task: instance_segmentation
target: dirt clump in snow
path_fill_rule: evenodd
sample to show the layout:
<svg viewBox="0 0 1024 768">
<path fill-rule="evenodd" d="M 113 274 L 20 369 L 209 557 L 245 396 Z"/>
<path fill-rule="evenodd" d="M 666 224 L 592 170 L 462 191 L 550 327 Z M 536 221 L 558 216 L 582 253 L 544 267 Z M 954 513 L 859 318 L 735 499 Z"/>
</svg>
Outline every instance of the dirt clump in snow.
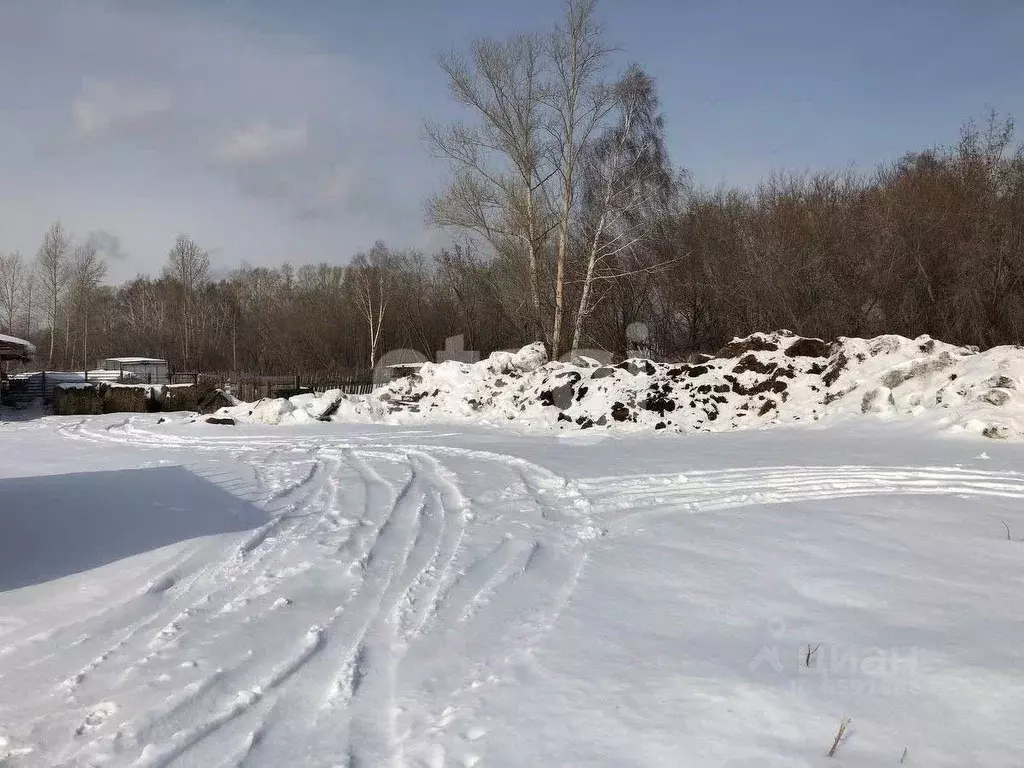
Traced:
<svg viewBox="0 0 1024 768">
<path fill-rule="evenodd" d="M 821 339 L 813 338 L 800 338 L 787 348 L 785 354 L 789 357 L 818 357 L 816 358 L 828 357 L 830 350 L 830 345 Z"/>
<path fill-rule="evenodd" d="M 714 357 L 721 358 L 728 358 L 739 357 L 749 352 L 775 352 L 778 348 L 778 342 L 771 337 L 793 336 L 789 331 L 780 331 L 774 334 L 755 333 L 747 337 L 735 339 L 720 350 Z"/>
</svg>

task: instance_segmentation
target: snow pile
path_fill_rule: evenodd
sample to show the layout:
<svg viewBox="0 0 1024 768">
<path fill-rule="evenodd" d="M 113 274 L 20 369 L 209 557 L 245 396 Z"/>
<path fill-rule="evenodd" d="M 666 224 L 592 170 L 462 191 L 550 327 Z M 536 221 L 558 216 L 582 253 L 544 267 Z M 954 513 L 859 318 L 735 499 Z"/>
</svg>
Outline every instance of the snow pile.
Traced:
<svg viewBox="0 0 1024 768">
<path fill-rule="evenodd" d="M 539 342 L 514 353 L 498 352 L 478 363 L 447 362 L 423 365 L 418 373 L 395 381 L 366 396 L 347 396 L 338 391 L 262 401 L 220 410 L 217 416 L 275 425 L 323 420 L 401 423 L 412 421 L 494 423 L 514 423 L 543 429 L 606 428 L 629 431 L 721 431 L 779 424 L 841 419 L 867 414 L 890 418 L 932 417 L 941 426 L 1002 438 L 1024 435 L 1024 402 L 1017 390 L 1024 381 L 1024 347 L 998 347 L 984 352 L 939 342 L 923 335 L 915 340 L 889 334 L 872 339 L 841 338 L 831 343 L 782 331 L 736 338 L 713 357 L 702 362 L 670 364 L 632 358 L 612 366 L 581 358 L 571 363 L 549 362 Z"/>
<path fill-rule="evenodd" d="M 949 345 L 924 336 L 914 340 L 890 335 L 869 340 L 841 338 L 833 363 L 837 375 L 830 389 L 830 414 L 839 417 L 860 413 L 878 413 L 894 417 L 936 417 L 939 425 L 955 430 L 964 430 L 995 438 L 1006 438 L 1024 435 L 1024 400 L 1017 390 L 1024 384 L 1024 346 L 999 346 L 980 353 L 976 348 Z"/>
<path fill-rule="evenodd" d="M 363 396 L 347 396 L 337 389 L 319 393 L 305 393 L 289 398 L 265 398 L 253 403 L 238 402 L 234 405 L 219 409 L 213 416 L 218 419 L 227 419 L 242 423 L 259 423 L 271 425 L 298 424 L 330 420 L 368 422 L 375 419 Z"/>
</svg>

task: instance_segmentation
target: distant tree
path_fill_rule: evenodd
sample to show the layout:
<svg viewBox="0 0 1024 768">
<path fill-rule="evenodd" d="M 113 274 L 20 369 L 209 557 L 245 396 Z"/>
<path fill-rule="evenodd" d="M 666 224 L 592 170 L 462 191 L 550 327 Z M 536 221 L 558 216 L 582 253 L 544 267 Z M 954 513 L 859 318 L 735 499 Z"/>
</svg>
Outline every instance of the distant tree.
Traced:
<svg viewBox="0 0 1024 768">
<path fill-rule="evenodd" d="M 107 265 L 99 255 L 94 245 L 88 242 L 79 245 L 75 248 L 70 265 L 69 291 L 71 300 L 71 308 L 77 324 L 82 344 L 83 366 L 89 367 L 89 340 L 92 315 L 98 291 L 107 271 Z"/>
<path fill-rule="evenodd" d="M 4 254 L 0 253 L 0 322 L 6 333 L 13 334 L 15 330 L 15 324 L 25 301 L 26 277 L 27 269 L 21 254 L 17 252 Z"/>
<path fill-rule="evenodd" d="M 200 309 L 198 300 L 210 277 L 210 265 L 209 254 L 204 250 L 189 236 L 182 234 L 177 237 L 175 244 L 169 253 L 164 271 L 164 277 L 177 287 L 178 299 L 180 338 L 183 367 L 187 368 L 192 364 Z"/>
<path fill-rule="evenodd" d="M 53 223 L 44 236 L 37 258 L 39 280 L 47 303 L 47 317 L 50 335 L 49 344 L 49 364 L 54 365 L 56 332 L 61 303 L 69 280 L 68 255 L 70 240 L 59 219 Z"/>
<path fill-rule="evenodd" d="M 26 264 L 24 284 L 24 306 L 23 310 L 24 326 L 24 334 L 25 338 L 31 338 L 33 330 L 33 321 L 35 317 L 36 306 L 33 301 L 37 294 L 37 289 L 39 282 L 38 272 L 35 265 L 28 261 Z"/>
<path fill-rule="evenodd" d="M 367 324 L 368 340 L 368 359 L 370 369 L 375 366 L 395 278 L 396 257 L 382 241 L 378 241 L 368 253 L 360 253 L 353 259 L 350 269 L 355 287 L 357 300 Z"/>
</svg>

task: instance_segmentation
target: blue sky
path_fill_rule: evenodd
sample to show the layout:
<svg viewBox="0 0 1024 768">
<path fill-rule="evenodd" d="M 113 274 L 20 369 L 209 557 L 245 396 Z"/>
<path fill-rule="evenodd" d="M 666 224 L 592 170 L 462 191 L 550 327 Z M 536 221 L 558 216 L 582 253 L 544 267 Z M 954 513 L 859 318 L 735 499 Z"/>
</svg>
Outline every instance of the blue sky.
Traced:
<svg viewBox="0 0 1024 768">
<path fill-rule="evenodd" d="M 474 37 L 548 28 L 562 12 L 559 0 L 375 0 L 78 0 L 14 0 L 0 4 L 0 178 L 0 249 L 33 254 L 48 222 L 59 215 L 78 238 L 102 231 L 114 280 L 158 269 L 177 232 L 189 232 L 213 253 L 214 266 L 224 270 L 239 263 L 344 262 L 380 237 L 399 245 L 434 248 L 446 238 L 423 225 L 422 199 L 439 184 L 443 169 L 428 157 L 420 140 L 422 120 L 456 117 L 433 57 L 439 49 L 462 48 Z M 871 168 L 906 151 L 954 141 L 962 121 L 992 108 L 1024 119 L 1024 3 L 1017 0 L 915 0 L 863 1 L 763 0 L 604 0 L 597 9 L 610 41 L 621 48 L 617 64 L 638 60 L 657 78 L 666 114 L 670 152 L 702 185 L 752 185 L 773 169 Z"/>
</svg>

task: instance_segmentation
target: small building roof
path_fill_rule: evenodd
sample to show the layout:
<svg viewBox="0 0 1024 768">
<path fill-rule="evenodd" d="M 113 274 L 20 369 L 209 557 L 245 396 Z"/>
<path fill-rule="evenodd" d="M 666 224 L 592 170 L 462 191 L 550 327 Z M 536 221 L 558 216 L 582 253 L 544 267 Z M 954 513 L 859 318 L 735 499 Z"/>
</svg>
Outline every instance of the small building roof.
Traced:
<svg viewBox="0 0 1024 768">
<path fill-rule="evenodd" d="M 141 357 L 113 357 L 105 359 L 109 362 L 114 362 L 122 364 L 166 364 L 168 360 L 155 358 Z"/>
<path fill-rule="evenodd" d="M 0 360 L 21 360 L 28 361 L 35 355 L 36 349 L 34 345 L 26 340 L 11 336 L 0 334 Z"/>
</svg>

